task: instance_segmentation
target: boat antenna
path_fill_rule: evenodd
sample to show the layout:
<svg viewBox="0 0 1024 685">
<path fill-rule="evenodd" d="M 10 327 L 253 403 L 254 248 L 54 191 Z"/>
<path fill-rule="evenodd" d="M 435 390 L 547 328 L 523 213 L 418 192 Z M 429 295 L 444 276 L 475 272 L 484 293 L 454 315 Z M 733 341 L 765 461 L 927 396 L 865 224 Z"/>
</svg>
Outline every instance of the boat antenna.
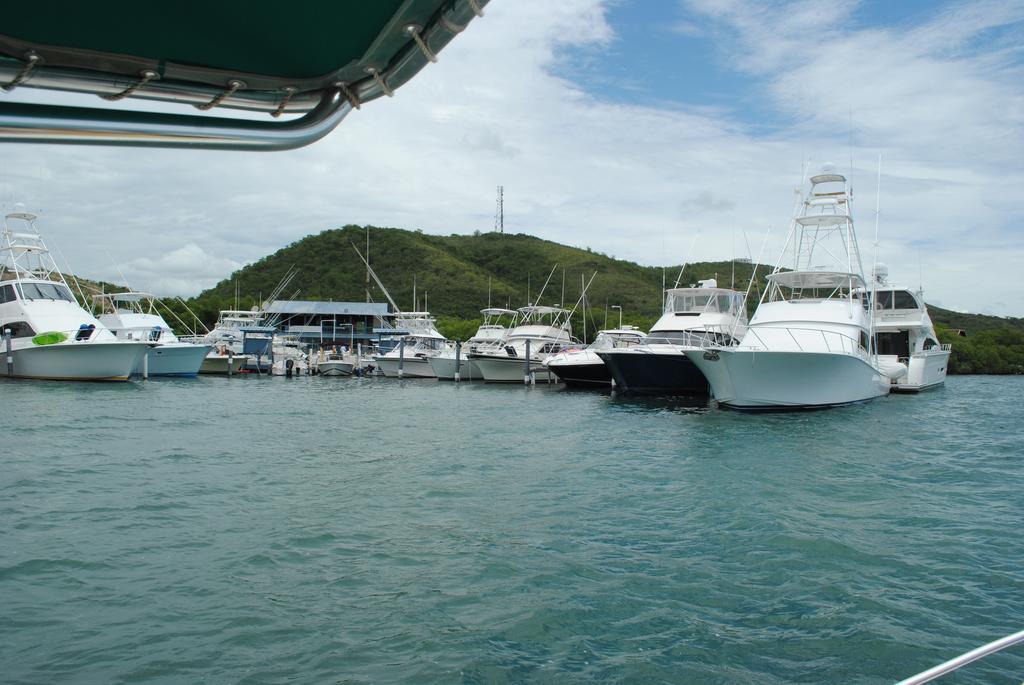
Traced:
<svg viewBox="0 0 1024 685">
<path fill-rule="evenodd" d="M 124 282 L 125 286 L 129 291 L 133 290 L 129 284 L 121 269 L 119 265 L 112 257 L 108 251 L 104 249 L 105 254 L 115 267 L 122 281 Z"/>
<path fill-rule="evenodd" d="M 180 323 L 184 330 L 191 335 L 196 335 L 196 331 L 190 328 L 170 306 L 158 298 L 154 298 L 154 303 L 160 306 L 176 320 Z"/>
<path fill-rule="evenodd" d="M 54 245 L 54 246 L 65 266 L 81 298 L 83 308 L 87 306 L 88 302 L 78 280 L 71 267 L 70 264 L 64 255 L 59 245 Z"/>
<path fill-rule="evenodd" d="M 374 281 L 382 291 L 390 304 L 394 309 L 396 313 L 400 313 L 401 310 L 392 298 L 387 290 L 362 254 L 354 244 L 352 243 L 353 248 L 366 265 L 369 274 L 373 277 Z"/>
<path fill-rule="evenodd" d="M 413 286 L 413 311 L 418 311 L 418 301 L 416 291 L 417 280 L 416 279 L 416 273 L 414 273 Z"/>
<path fill-rule="evenodd" d="M 872 281 L 871 292 L 871 299 L 869 312 L 869 339 L 871 343 L 871 351 L 877 363 L 877 344 L 875 340 L 875 315 L 874 308 L 877 301 L 877 286 L 878 280 L 876 276 L 879 241 L 880 193 L 881 177 L 882 154 L 879 152 L 877 170 L 876 203 L 873 250 L 873 263 L 870 276 Z"/>
<path fill-rule="evenodd" d="M 592 275 L 590 279 L 584 287 L 579 298 L 566 319 L 566 320 L 570 322 L 576 310 L 585 299 L 587 290 L 597 274 L 596 270 Z M 584 319 L 584 330 L 587 322 Z"/>
<path fill-rule="evenodd" d="M 490 310 L 491 306 L 491 275 L 489 275 L 488 278 L 488 307 Z"/>
<path fill-rule="evenodd" d="M 556 263 L 553 267 L 546 280 L 540 292 L 537 297 L 537 302 L 539 306 L 544 292 L 557 268 L 558 264 Z"/>
<path fill-rule="evenodd" d="M 730 289 L 735 289 L 735 225 L 733 221 L 731 228 L 731 239 L 732 243 L 731 248 L 731 278 Z"/>
<path fill-rule="evenodd" d="M 586 313 L 586 288 L 584 284 L 584 280 L 585 276 L 583 272 L 581 272 L 581 291 L 583 295 L 583 312 L 582 316 L 583 320 L 583 343 L 586 344 L 587 336 L 587 322 L 588 324 Z"/>
<path fill-rule="evenodd" d="M 769 224 L 762 242 L 757 261 L 754 265 L 752 272 L 743 300 L 743 306 L 745 311 L 747 304 L 747 300 L 749 296 L 751 288 L 755 282 L 757 270 L 763 255 L 764 250 L 771 232 L 771 225 Z M 730 338 L 734 337 L 736 328 L 739 322 L 739 317 L 735 317 L 730 332 Z"/>
<path fill-rule="evenodd" d="M 367 298 L 367 303 L 371 302 L 370 289 L 370 268 L 369 264 L 370 250 L 370 245 L 369 224 L 367 224 L 365 228 L 366 236 L 366 257 L 365 259 L 367 268 L 365 286 Z"/>
<path fill-rule="evenodd" d="M 184 299 L 179 296 L 177 299 L 194 318 L 199 325 L 203 326 L 207 333 L 211 332 L 202 322 L 192 309 L 188 305 Z"/>
<path fill-rule="evenodd" d="M 685 259 L 681 267 L 673 288 L 678 288 L 683 275 L 683 272 L 690 259 L 696 240 L 700 232 L 699 230 L 695 232 Z"/>
<path fill-rule="evenodd" d="M 560 306 L 563 306 L 565 302 L 565 269 L 563 266 L 562 285 L 560 304 L 559 302 Z"/>
</svg>

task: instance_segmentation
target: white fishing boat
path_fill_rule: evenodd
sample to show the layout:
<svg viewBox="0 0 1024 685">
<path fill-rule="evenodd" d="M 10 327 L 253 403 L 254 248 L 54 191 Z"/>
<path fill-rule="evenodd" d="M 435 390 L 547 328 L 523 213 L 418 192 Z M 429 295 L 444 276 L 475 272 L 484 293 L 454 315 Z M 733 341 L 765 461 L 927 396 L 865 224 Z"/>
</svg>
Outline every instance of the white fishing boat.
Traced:
<svg viewBox="0 0 1024 685">
<path fill-rule="evenodd" d="M 153 344 L 143 361 L 133 371 L 134 375 L 165 376 L 196 376 L 212 346 L 196 344 L 180 341 L 171 328 L 155 308 L 155 297 L 147 293 L 129 291 L 117 293 L 106 293 L 93 296 L 93 309 L 100 312 L 98 319 L 121 340 L 145 341 Z"/>
<path fill-rule="evenodd" d="M 601 387 L 610 386 L 612 381 L 611 373 L 599 353 L 617 350 L 633 349 L 643 344 L 647 335 L 635 327 L 629 326 L 620 326 L 619 328 L 599 331 L 593 343 L 583 348 L 571 348 L 548 357 L 543 364 L 563 382 L 571 386 Z"/>
<path fill-rule="evenodd" d="M 668 395 L 707 395 L 708 383 L 701 372 L 686 355 L 686 350 L 700 348 L 711 344 L 730 345 L 746 332 L 747 320 L 744 294 L 727 288 L 719 288 L 715 279 L 698 280 L 697 287 L 667 289 L 663 314 L 651 329 L 643 344 L 595 351 L 604 361 L 618 391 L 645 394 Z"/>
<path fill-rule="evenodd" d="M 881 264 L 874 268 L 874 286 L 864 294 L 868 302 L 873 302 L 874 328 L 880 368 L 885 369 L 891 380 L 891 390 L 899 392 L 916 392 L 940 386 L 945 382 L 952 345 L 940 343 L 919 288 L 916 292 L 906 287 L 888 282 L 888 269 Z"/>
<path fill-rule="evenodd" d="M 436 328 L 436 322 L 429 312 L 405 312 L 396 314 L 393 330 L 388 333 L 389 342 L 394 346 L 388 351 L 374 356 L 374 361 L 378 369 L 387 377 L 420 378 L 434 378 L 435 374 L 429 363 L 429 358 L 447 348 L 448 342 Z"/>
<path fill-rule="evenodd" d="M 810 179 L 810 188 L 797 211 L 780 261 L 768 280 L 767 288 L 746 332 L 737 346 L 712 345 L 702 350 L 689 350 L 685 353 L 703 373 L 710 384 L 713 397 L 720 405 L 745 409 L 823 408 L 866 401 L 889 393 L 891 379 L 880 369 L 877 356 L 871 346 L 873 317 L 860 296 L 866 285 L 851 209 L 851 196 L 846 178 L 828 166 Z M 788 254 L 792 254 L 793 271 L 785 271 L 783 265 Z"/>
<path fill-rule="evenodd" d="M 570 311 L 557 307 L 532 305 L 518 309 L 518 323 L 509 333 L 500 346 L 470 354 L 470 358 L 477 366 L 485 382 L 496 383 L 524 382 L 527 376 L 538 382 L 554 382 L 558 378 L 542 364 L 548 357 L 561 351 L 566 346 L 576 343 L 571 334 Z"/>
<path fill-rule="evenodd" d="M 356 362 L 354 358 L 347 358 L 345 353 L 332 350 L 328 351 L 321 350 L 320 356 L 316 359 L 316 370 L 319 375 L 331 377 L 334 376 L 351 376 L 356 368 Z"/>
<path fill-rule="evenodd" d="M 237 355 L 243 354 L 244 329 L 257 328 L 263 325 L 263 313 L 254 307 L 250 310 L 221 310 L 213 329 L 203 337 L 203 343 L 216 347 L 227 346 Z"/>
<path fill-rule="evenodd" d="M 483 378 L 476 364 L 468 355 L 495 349 L 503 342 L 510 326 L 514 326 L 517 313 L 513 310 L 498 308 L 486 308 L 481 311 L 483 322 L 472 337 L 462 344 L 458 351 L 452 345 L 427 359 L 436 377 L 441 380 L 454 380 L 458 372 L 460 380 L 479 380 Z M 508 325 L 503 323 L 506 316 L 509 321 Z"/>
<path fill-rule="evenodd" d="M 227 345 L 221 345 L 213 348 L 205 357 L 199 370 L 199 374 L 208 375 L 232 375 L 242 372 L 250 358 L 246 355 L 236 354 Z"/>
<path fill-rule="evenodd" d="M 78 304 L 35 225 L 36 216 L 20 210 L 6 215 L 0 240 L 0 333 L 5 334 L 2 343 L 7 363 L 0 371 L 11 377 L 64 380 L 126 380 L 144 357 L 151 344 L 144 341 L 120 340 L 97 319 Z M 12 229 L 12 223 L 18 223 L 18 230 Z"/>
</svg>

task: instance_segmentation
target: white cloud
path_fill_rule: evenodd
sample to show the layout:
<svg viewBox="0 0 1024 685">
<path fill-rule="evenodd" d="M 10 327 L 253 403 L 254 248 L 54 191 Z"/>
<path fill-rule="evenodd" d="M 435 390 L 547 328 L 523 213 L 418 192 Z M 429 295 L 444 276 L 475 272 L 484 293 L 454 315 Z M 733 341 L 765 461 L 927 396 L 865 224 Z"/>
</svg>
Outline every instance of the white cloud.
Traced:
<svg viewBox="0 0 1024 685">
<path fill-rule="evenodd" d="M 163 295 L 183 295 L 193 293 L 200 289 L 208 288 L 222 280 L 225 275 L 239 268 L 242 264 L 230 259 L 213 257 L 205 252 L 202 248 L 194 243 L 189 243 L 180 248 L 151 257 L 141 257 L 130 261 L 120 266 L 119 275 L 123 275 L 134 289 L 147 291 Z"/>
<path fill-rule="evenodd" d="M 809 2 L 763 4 L 718 0 L 688 1 L 691 14 L 676 33 L 681 42 L 699 34 L 717 36 L 721 59 L 760 85 L 748 95 L 790 125 L 764 128 L 694 102 L 639 106 L 605 101 L 571 81 L 569 65 L 581 52 L 622 50 L 599 0 L 496 2 L 410 84 L 350 115 L 338 130 L 310 148 L 284 153 L 236 153 L 19 145 L 5 147 L 3 199 L 42 210 L 41 226 L 82 274 L 116 279 L 111 259 L 134 267 L 139 278 L 189 293 L 304 235 L 350 223 L 396 226 L 444 234 L 492 227 L 495 185 L 505 185 L 505 230 L 525 232 L 647 263 L 682 262 L 695 232 L 701 231 L 691 260 L 730 257 L 734 229 L 746 231 L 755 252 L 768 225 L 775 226 L 766 259 L 773 259 L 781 244 L 803 158 L 841 163 L 853 153 L 862 245 L 871 239 L 877 150 L 883 150 L 882 253 L 895 277 L 915 282 L 921 257 L 926 293 L 954 308 L 975 309 L 995 289 L 1011 314 L 1024 315 L 1024 284 L 998 282 L 999 274 L 1013 273 L 1023 246 L 1015 231 L 1024 216 L 1018 202 L 1024 141 L 1018 34 L 985 48 L 984 36 L 1024 16 L 1020 2 L 953 5 L 915 27 L 856 28 L 857 4 Z"/>
</svg>

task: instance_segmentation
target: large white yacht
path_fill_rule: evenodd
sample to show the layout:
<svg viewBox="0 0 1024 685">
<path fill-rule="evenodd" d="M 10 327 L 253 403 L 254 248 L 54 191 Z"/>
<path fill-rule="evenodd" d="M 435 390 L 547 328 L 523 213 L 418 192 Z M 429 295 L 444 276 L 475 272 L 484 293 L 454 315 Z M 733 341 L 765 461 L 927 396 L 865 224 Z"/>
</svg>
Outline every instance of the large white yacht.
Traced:
<svg viewBox="0 0 1024 685">
<path fill-rule="evenodd" d="M 377 367 L 386 377 L 434 378 L 435 374 L 428 361 L 430 357 L 445 349 L 448 343 L 444 336 L 436 330 L 436 320 L 427 312 L 404 312 L 396 314 L 394 324 L 394 331 L 388 336 L 394 344 L 393 348 L 385 353 L 373 356 Z"/>
<path fill-rule="evenodd" d="M 616 390 L 635 393 L 665 395 L 707 395 L 708 383 L 701 372 L 686 355 L 686 350 L 714 344 L 729 345 L 746 333 L 747 319 L 744 294 L 730 289 L 719 288 L 715 279 L 698 280 L 697 287 L 666 290 L 663 314 L 651 329 L 643 344 L 596 351 L 605 363 L 614 381 Z"/>
<path fill-rule="evenodd" d="M 470 354 L 470 358 L 477 366 L 485 382 L 523 382 L 526 375 L 526 348 L 529 341 L 529 365 L 530 373 L 536 381 L 554 381 L 558 378 L 542 364 L 548 357 L 561 351 L 563 347 L 577 342 L 572 338 L 568 310 L 557 307 L 531 305 L 518 309 L 518 323 L 509 332 L 503 343 L 495 348 L 486 349 Z"/>
<path fill-rule="evenodd" d="M 874 282 L 865 299 L 874 302 L 874 327 L 879 364 L 891 378 L 891 390 L 899 392 L 917 392 L 944 384 L 952 345 L 940 344 L 921 292 L 888 282 L 888 268 L 880 263 L 874 270 Z"/>
<path fill-rule="evenodd" d="M 510 327 L 514 327 L 517 314 L 514 310 L 498 308 L 488 308 L 481 310 L 483 322 L 478 328 L 475 334 L 463 344 L 457 361 L 455 347 L 451 346 L 428 358 L 429 364 L 439 380 L 454 380 L 458 372 L 460 380 L 476 380 L 484 378 L 475 362 L 469 358 L 469 354 L 483 352 L 498 348 L 504 340 Z M 509 323 L 505 324 L 506 316 Z"/>
<path fill-rule="evenodd" d="M 846 178 L 828 166 L 810 179 L 810 187 L 795 217 L 780 261 L 768 280 L 767 288 L 746 332 L 737 346 L 716 346 L 685 352 L 708 379 L 714 399 L 724 406 L 747 409 L 796 408 L 820 408 L 866 401 L 889 393 L 891 379 L 880 370 L 877 355 L 870 348 L 873 318 L 859 295 L 866 287 L 851 209 L 851 196 Z M 782 263 L 791 254 L 794 271 L 785 271 Z"/>
<path fill-rule="evenodd" d="M 100 312 L 99 320 L 121 340 L 145 341 L 153 344 L 146 355 L 145 364 L 141 362 L 132 372 L 137 375 L 145 373 L 151 376 L 196 376 L 206 357 L 213 350 L 211 345 L 201 345 L 180 341 L 171 328 L 155 308 L 155 297 L 148 293 L 130 291 L 117 293 L 106 293 L 93 296 L 93 309 Z"/>
<path fill-rule="evenodd" d="M 9 362 L 0 372 L 12 377 L 64 380 L 127 380 L 149 349 L 149 342 L 120 340 L 76 301 L 35 225 L 35 215 L 18 210 L 5 216 L 0 245 L 0 330 L 5 336 L 0 344 Z M 12 223 L 18 223 L 18 231 L 12 229 Z"/>
<path fill-rule="evenodd" d="M 602 352 L 635 348 L 643 344 L 647 335 L 634 326 L 621 326 L 616 329 L 601 330 L 591 344 L 583 348 L 568 349 L 551 356 L 544 361 L 545 366 L 567 385 L 590 387 L 606 387 L 611 385 L 612 376 L 604 361 L 599 355 Z"/>
</svg>

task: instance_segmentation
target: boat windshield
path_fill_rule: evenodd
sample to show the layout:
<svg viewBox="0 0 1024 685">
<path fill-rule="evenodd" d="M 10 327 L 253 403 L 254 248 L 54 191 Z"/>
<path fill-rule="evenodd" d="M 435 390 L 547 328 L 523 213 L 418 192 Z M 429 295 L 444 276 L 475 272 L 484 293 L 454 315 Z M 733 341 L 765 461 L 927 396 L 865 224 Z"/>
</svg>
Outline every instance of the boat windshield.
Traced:
<svg viewBox="0 0 1024 685">
<path fill-rule="evenodd" d="M 728 336 L 721 333 L 699 330 L 691 330 L 689 331 L 652 331 L 644 341 L 644 345 L 658 345 L 703 346 L 711 344 L 726 344 Z"/>
<path fill-rule="evenodd" d="M 53 283 L 21 283 L 17 285 L 20 290 L 22 299 L 27 300 L 40 300 L 44 299 L 55 300 L 61 300 L 71 302 L 75 302 L 74 298 L 66 287 L 61 284 Z"/>
<path fill-rule="evenodd" d="M 717 292 L 701 292 L 695 289 L 689 289 L 682 291 L 669 293 L 666 311 L 677 312 L 699 312 L 728 313 L 738 308 L 743 296 L 739 293 Z"/>
<path fill-rule="evenodd" d="M 593 350 L 601 350 L 630 347 L 641 344 L 642 336 L 638 335 L 611 334 L 604 332 L 600 332 L 589 348 Z"/>
</svg>

